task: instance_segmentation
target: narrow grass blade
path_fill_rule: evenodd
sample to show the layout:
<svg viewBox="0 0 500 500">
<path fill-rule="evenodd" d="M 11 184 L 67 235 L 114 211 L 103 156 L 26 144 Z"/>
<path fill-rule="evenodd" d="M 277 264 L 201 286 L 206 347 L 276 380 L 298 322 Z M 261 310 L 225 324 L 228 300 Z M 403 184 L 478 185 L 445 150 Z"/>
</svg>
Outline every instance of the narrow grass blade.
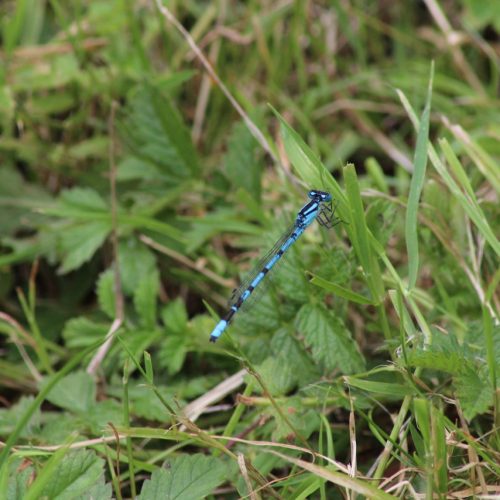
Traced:
<svg viewBox="0 0 500 500">
<path fill-rule="evenodd" d="M 311 273 L 309 273 L 312 277 L 310 283 L 333 293 L 349 301 L 361 304 L 368 305 L 373 305 L 374 303 L 372 300 L 337 284 L 315 275 Z"/>
<path fill-rule="evenodd" d="M 354 248 L 364 270 L 368 284 L 374 303 L 380 303 L 384 294 L 384 287 L 379 265 L 375 256 L 372 252 L 370 237 L 374 237 L 369 232 L 367 225 L 358 181 L 355 169 L 353 165 L 347 165 L 343 170 L 350 212 L 349 218 L 351 227 L 350 234 Z"/>
<path fill-rule="evenodd" d="M 428 150 L 429 158 L 435 169 L 441 177 L 448 188 L 456 198 L 464 210 L 474 223 L 482 234 L 498 255 L 500 255 L 500 243 L 493 233 L 483 213 L 478 208 L 474 209 L 469 198 L 465 196 L 460 187 L 450 174 L 445 165 L 441 160 L 432 144 L 428 143 Z M 398 95 L 415 128 L 419 127 L 420 123 L 411 105 L 405 95 L 401 91 L 397 91 Z M 442 140 L 440 142 L 441 146 L 445 145 L 444 151 L 446 155 L 446 142 Z"/>
<path fill-rule="evenodd" d="M 499 256 L 500 254 L 500 244 L 478 202 L 467 175 L 460 162 L 446 139 L 442 139 L 438 142 L 455 176 L 456 181 L 450 176 L 449 181 L 451 190 L 467 214 L 476 226 L 482 235 Z"/>
<path fill-rule="evenodd" d="M 425 107 L 420 122 L 413 165 L 413 175 L 411 181 L 406 214 L 405 230 L 409 272 L 408 283 L 408 291 L 410 291 L 415 287 L 418 273 L 419 261 L 418 238 L 418 206 L 420 197 L 424 184 L 427 160 L 428 140 L 433 78 L 434 70 L 434 66 L 432 63 L 426 102 Z"/>
<path fill-rule="evenodd" d="M 269 449 L 269 452 L 288 462 L 295 464 L 299 468 L 306 470 L 338 486 L 362 495 L 366 498 L 381 500 L 397 498 L 391 495 L 361 479 L 354 478 L 342 473 L 320 466 L 273 451 Z"/>
</svg>

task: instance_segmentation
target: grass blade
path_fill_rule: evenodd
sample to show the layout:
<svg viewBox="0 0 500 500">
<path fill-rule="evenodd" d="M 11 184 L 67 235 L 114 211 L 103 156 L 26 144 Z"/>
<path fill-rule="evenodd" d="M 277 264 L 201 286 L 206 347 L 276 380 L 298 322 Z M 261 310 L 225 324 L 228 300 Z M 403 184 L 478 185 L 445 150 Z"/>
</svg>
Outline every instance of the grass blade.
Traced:
<svg viewBox="0 0 500 500">
<path fill-rule="evenodd" d="M 405 230 L 408 259 L 409 272 L 408 283 L 408 291 L 410 291 L 415 287 L 418 273 L 419 261 L 418 238 L 417 222 L 418 214 L 418 206 L 420 197 L 424 184 L 427 160 L 428 138 L 433 79 L 434 67 L 432 63 L 426 102 L 425 107 L 420 122 L 413 165 L 414 169 L 410 187 L 406 216 Z"/>
</svg>

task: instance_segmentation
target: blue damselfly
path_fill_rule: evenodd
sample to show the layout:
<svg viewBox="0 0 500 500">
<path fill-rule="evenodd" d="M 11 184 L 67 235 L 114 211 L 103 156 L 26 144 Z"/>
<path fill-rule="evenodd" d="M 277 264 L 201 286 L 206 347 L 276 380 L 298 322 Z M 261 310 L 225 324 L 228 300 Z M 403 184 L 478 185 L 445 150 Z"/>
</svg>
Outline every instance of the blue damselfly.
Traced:
<svg viewBox="0 0 500 500">
<path fill-rule="evenodd" d="M 301 208 L 296 217 L 295 221 L 260 262 L 258 266 L 243 280 L 239 288 L 234 291 L 229 302 L 230 308 L 227 314 L 217 323 L 210 336 L 210 341 L 215 342 L 227 328 L 237 313 L 259 285 L 287 251 L 298 239 L 307 228 L 316 220 L 323 226 L 329 228 L 341 220 L 335 217 L 335 210 L 332 206 L 332 198 L 329 193 L 312 189 L 308 194 L 310 200 Z"/>
</svg>

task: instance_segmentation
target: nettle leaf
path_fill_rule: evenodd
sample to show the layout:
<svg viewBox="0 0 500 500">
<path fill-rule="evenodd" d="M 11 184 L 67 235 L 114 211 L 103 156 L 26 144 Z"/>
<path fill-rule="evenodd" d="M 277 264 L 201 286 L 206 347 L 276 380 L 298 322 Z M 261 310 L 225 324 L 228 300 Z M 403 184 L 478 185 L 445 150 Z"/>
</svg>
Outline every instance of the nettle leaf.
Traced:
<svg viewBox="0 0 500 500">
<path fill-rule="evenodd" d="M 74 209 L 78 209 L 103 212 L 101 211 L 108 211 L 108 206 L 98 192 L 90 188 L 85 188 L 78 187 L 62 191 L 59 197 L 58 202 L 59 207 L 63 208 L 65 207 Z"/>
<path fill-rule="evenodd" d="M 149 421 L 154 420 L 160 422 L 164 422 L 168 420 L 171 415 L 169 411 L 151 389 L 141 384 L 132 385 L 131 381 L 129 384 L 129 397 L 134 415 L 145 418 Z M 179 399 L 173 387 L 166 387 L 157 385 L 156 388 L 159 392 L 164 400 L 170 405 L 174 407 L 181 406 L 184 404 L 183 400 Z"/>
<path fill-rule="evenodd" d="M 159 276 L 156 270 L 144 276 L 139 283 L 134 295 L 134 305 L 137 312 L 140 317 L 142 325 L 147 328 L 152 329 L 156 326 L 157 300 L 157 296 L 159 291 Z"/>
<path fill-rule="evenodd" d="M 262 168 L 261 163 L 255 160 L 255 156 L 257 149 L 257 142 L 247 127 L 243 122 L 239 122 L 233 128 L 230 136 L 228 140 L 228 150 L 225 159 L 225 170 L 232 183 L 250 193 L 254 199 L 260 200 L 261 194 L 261 182 Z"/>
<path fill-rule="evenodd" d="M 188 350 L 187 347 L 186 336 L 184 335 L 171 334 L 162 342 L 162 346 L 160 350 L 160 358 L 159 360 L 160 366 L 167 368 L 170 375 L 173 375 L 179 372 L 182 367 Z"/>
<path fill-rule="evenodd" d="M 465 365 L 462 369 L 460 374 L 454 377 L 456 392 L 462 406 L 465 418 L 470 420 L 479 414 L 486 412 L 493 403 L 493 391 L 486 367 L 476 367 L 469 365 Z"/>
<path fill-rule="evenodd" d="M 411 366 L 443 371 L 451 374 L 458 373 L 466 360 L 463 355 L 464 354 L 458 352 L 437 350 L 431 345 L 424 349 L 420 349 L 409 352 L 407 357 L 408 362 Z"/>
<path fill-rule="evenodd" d="M 66 346 L 70 348 L 77 348 L 86 347 L 94 343 L 105 336 L 109 328 L 109 324 L 102 324 L 96 323 L 85 317 L 75 317 L 66 322 L 62 335 L 66 342 Z"/>
<path fill-rule="evenodd" d="M 296 369 L 287 360 L 281 357 L 277 358 L 273 357 L 268 357 L 261 365 L 257 367 L 257 370 L 262 379 L 265 386 L 269 393 L 274 396 L 281 395 L 288 393 L 297 384 Z"/>
<path fill-rule="evenodd" d="M 112 495 L 111 484 L 105 484 L 104 477 L 104 469 L 105 461 L 97 456 L 94 451 L 82 450 L 78 451 L 68 453 L 58 465 L 51 480 L 47 482 L 42 492 L 41 498 L 53 498 L 59 500 L 68 500 L 76 498 L 87 499 L 96 498 L 98 497 L 92 496 L 92 492 L 99 492 L 104 495 L 97 498 L 102 499 L 111 499 Z"/>
<path fill-rule="evenodd" d="M 85 372 L 81 371 L 77 371 L 69 374 L 58 382 L 50 392 L 46 399 L 55 405 L 73 412 L 86 412 L 94 405 L 96 397 L 96 384 L 92 376 Z"/>
<path fill-rule="evenodd" d="M 344 373 L 353 373 L 364 369 L 364 360 L 350 334 L 341 320 L 329 314 L 323 306 L 311 304 L 307 304 L 301 308 L 297 316 L 296 327 L 305 338 L 305 343 L 312 348 L 312 358 L 323 366 L 325 370 L 331 371 L 337 369 Z"/>
<path fill-rule="evenodd" d="M 445 334 L 438 330 L 432 328 L 433 338 L 433 343 L 424 347 L 419 346 L 407 352 L 407 358 L 410 365 L 418 367 L 441 371 L 452 374 L 459 374 L 465 365 L 469 366 L 473 363 L 474 357 L 467 344 L 460 345 L 455 335 L 451 332 Z"/>
<path fill-rule="evenodd" d="M 150 274 L 156 269 L 156 259 L 153 253 L 143 244 L 133 238 L 126 240 L 119 243 L 119 258 L 120 274 L 124 293 L 128 295 L 132 295 L 136 289 L 143 276 Z"/>
<path fill-rule="evenodd" d="M 109 222 L 99 221 L 93 221 L 68 228 L 63 230 L 61 236 L 61 247 L 64 257 L 59 271 L 62 275 L 76 269 L 89 260 L 102 245 L 111 229 Z"/>
<path fill-rule="evenodd" d="M 131 101 L 128 117 L 121 126 L 122 133 L 135 158 L 135 161 L 157 166 L 164 175 L 165 179 L 180 180 L 195 176 L 199 170 L 198 157 L 189 132 L 180 114 L 168 98 L 163 95 L 157 90 L 150 86 L 139 90 Z"/>
<path fill-rule="evenodd" d="M 178 298 L 168 303 L 162 310 L 161 315 L 162 321 L 165 326 L 168 333 L 174 333 L 183 334 L 187 327 L 188 317 L 184 302 L 182 299 Z"/>
<path fill-rule="evenodd" d="M 286 415 L 286 421 L 282 416 L 273 406 L 270 410 L 270 414 L 274 416 L 276 424 L 273 430 L 272 435 L 273 441 L 291 440 L 297 438 L 296 432 L 302 437 L 306 439 L 315 431 L 319 428 L 320 420 L 318 412 L 314 410 L 305 409 L 301 400 L 297 398 L 288 398 L 286 403 L 280 405 L 281 412 Z"/>
<path fill-rule="evenodd" d="M 271 341 L 271 345 L 272 355 L 267 358 L 260 366 L 258 370 L 268 390 L 274 395 L 278 395 L 285 394 L 298 385 L 302 386 L 316 378 L 318 374 L 313 365 L 298 342 L 293 336 L 290 328 L 280 328 L 273 337 Z"/>
<path fill-rule="evenodd" d="M 214 489 L 225 481 L 228 475 L 228 465 L 220 459 L 209 457 L 199 454 L 184 455 L 173 458 L 167 465 L 168 469 L 158 469 L 153 472 L 150 480 L 144 482 L 139 499 L 144 500 L 195 500 L 204 498 L 215 490 Z"/>
<path fill-rule="evenodd" d="M 114 278 L 114 270 L 110 268 L 100 274 L 97 283 L 97 288 L 96 292 L 99 305 L 102 311 L 106 313 L 109 318 L 115 318 L 115 301 Z"/>
<path fill-rule="evenodd" d="M 117 181 L 124 181 L 139 180 L 144 181 L 154 181 L 163 180 L 164 176 L 156 165 L 147 162 L 134 156 L 130 156 L 123 159 L 119 164 L 117 170 Z"/>
</svg>

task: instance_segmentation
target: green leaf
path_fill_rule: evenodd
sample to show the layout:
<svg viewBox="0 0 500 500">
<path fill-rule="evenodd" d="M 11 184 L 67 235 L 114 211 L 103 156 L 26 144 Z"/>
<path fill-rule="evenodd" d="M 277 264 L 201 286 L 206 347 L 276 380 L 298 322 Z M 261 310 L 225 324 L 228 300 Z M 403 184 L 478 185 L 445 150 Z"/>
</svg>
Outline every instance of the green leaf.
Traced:
<svg viewBox="0 0 500 500">
<path fill-rule="evenodd" d="M 196 175 L 199 171 L 199 164 L 196 150 L 192 142 L 189 131 L 185 125 L 181 116 L 170 100 L 153 87 L 149 86 L 139 90 L 132 100 L 128 117 L 122 128 L 123 134 L 136 159 L 157 166 L 164 175 L 166 180 L 170 179 L 179 181 Z"/>
<path fill-rule="evenodd" d="M 321 305 L 308 304 L 301 308 L 297 316 L 296 326 L 300 333 L 304 335 L 306 344 L 312 348 L 312 356 L 315 361 L 320 364 L 328 371 L 338 369 L 343 373 L 351 373 L 362 370 L 364 366 L 364 361 L 348 330 L 340 319 L 329 314 Z"/>
<path fill-rule="evenodd" d="M 278 358 L 274 357 L 268 357 L 263 363 L 257 366 L 257 370 L 262 379 L 264 385 L 269 393 L 274 396 L 283 395 L 293 389 L 297 382 L 297 375 L 296 368 L 287 360 L 282 357 Z"/>
<path fill-rule="evenodd" d="M 129 396 L 134 415 L 150 420 L 154 420 L 158 422 L 163 422 L 171 417 L 170 413 L 160 400 L 150 388 L 146 387 L 142 384 L 133 385 L 129 381 Z M 164 399 L 172 406 L 182 405 L 182 400 L 180 401 L 173 389 L 167 388 L 163 386 L 156 386 L 156 388 Z"/>
<path fill-rule="evenodd" d="M 262 168 L 261 164 L 255 160 L 255 154 L 257 147 L 257 142 L 249 130 L 245 123 L 239 122 L 234 126 L 228 141 L 228 151 L 225 157 L 225 169 L 229 178 L 234 185 L 245 190 L 252 195 L 254 199 L 260 200 L 261 194 L 261 182 Z"/>
<path fill-rule="evenodd" d="M 161 315 L 162 321 L 166 328 L 167 334 L 184 334 L 187 327 L 188 317 L 184 301 L 180 297 L 168 303 L 162 310 Z"/>
<path fill-rule="evenodd" d="M 101 246 L 104 242 L 111 228 L 109 223 L 99 221 L 95 221 L 77 225 L 66 229 L 62 232 L 61 239 L 61 246 L 64 256 L 59 272 L 65 274 L 78 268 L 90 259 Z"/>
<path fill-rule="evenodd" d="M 199 454 L 178 456 L 169 461 L 167 469 L 158 469 L 153 472 L 150 480 L 145 480 L 138 500 L 195 500 L 202 499 L 214 491 L 214 489 L 225 481 L 228 473 L 226 464 L 221 460 Z"/>
<path fill-rule="evenodd" d="M 432 63 L 426 102 L 422 115 L 418 132 L 413 165 L 414 170 L 411 181 L 406 214 L 405 231 L 408 256 L 409 275 L 408 280 L 408 290 L 412 290 L 415 287 L 418 273 L 419 261 L 418 238 L 418 206 L 421 193 L 424 185 L 427 160 L 428 139 L 431 102 L 433 78 L 434 74 L 434 63 Z"/>
<path fill-rule="evenodd" d="M 461 403 L 465 418 L 470 420 L 479 414 L 487 412 L 493 401 L 493 390 L 485 366 L 478 368 L 467 365 L 462 369 L 461 373 L 454 378 L 457 395 Z"/>
<path fill-rule="evenodd" d="M 315 285 L 321 288 L 331 292 L 345 299 L 356 303 L 368 305 L 373 305 L 373 301 L 348 289 L 330 281 L 324 279 L 311 273 L 309 273 L 312 277 L 310 283 Z"/>
<path fill-rule="evenodd" d="M 62 334 L 66 342 L 66 347 L 73 348 L 77 348 L 86 347 L 94 343 L 98 340 L 104 338 L 109 328 L 109 324 L 102 324 L 96 323 L 85 317 L 75 317 L 66 322 L 66 323 Z"/>
<path fill-rule="evenodd" d="M 171 376 L 179 372 L 182 367 L 188 350 L 185 335 L 169 334 L 162 343 L 159 362 L 161 366 L 166 368 Z"/>
<path fill-rule="evenodd" d="M 49 393 L 46 398 L 50 402 L 55 405 L 73 412 L 87 412 L 95 402 L 96 396 L 96 385 L 92 376 L 85 372 L 81 371 L 76 371 L 66 376 L 55 385 Z M 42 387 L 47 383 L 47 379 L 42 383 Z"/>
<path fill-rule="evenodd" d="M 360 188 L 356 171 L 353 165 L 347 165 L 343 170 L 347 194 L 349 202 L 349 220 L 352 226 L 350 234 L 354 248 L 366 276 L 366 280 L 375 303 L 380 303 L 384 294 L 384 286 L 378 261 L 372 250 L 369 231 L 366 222 Z"/>
<path fill-rule="evenodd" d="M 135 239 L 131 238 L 125 241 L 121 241 L 119 245 L 119 257 L 120 275 L 123 289 L 125 294 L 132 295 L 136 289 L 143 276 L 151 274 L 156 268 L 156 259 L 153 253 L 146 246 Z"/>
<path fill-rule="evenodd" d="M 84 188 L 79 187 L 62 191 L 58 200 L 58 204 L 61 208 L 78 209 L 88 211 L 96 211 L 100 212 L 104 211 L 108 211 L 108 206 L 101 196 L 94 190 L 90 188 Z"/>
<path fill-rule="evenodd" d="M 415 394 L 415 389 L 411 386 L 407 386 L 400 383 L 390 383 L 371 380 L 366 380 L 353 377 L 345 377 L 346 383 L 349 385 L 370 393 L 380 394 L 386 396 L 400 398 Z"/>
<path fill-rule="evenodd" d="M 141 319 L 141 324 L 148 329 L 152 329 L 156 326 L 157 298 L 159 290 L 159 276 L 156 270 L 144 276 L 139 283 L 134 295 L 134 306 Z"/>
<path fill-rule="evenodd" d="M 16 423 L 23 414 L 28 410 L 34 399 L 32 396 L 22 396 L 14 405 L 7 409 L 3 408 L 0 411 L 0 433 L 3 435 L 10 435 Z M 41 412 L 39 408 L 34 411 L 21 434 L 22 438 L 29 438 L 39 433 L 41 425 Z"/>
<path fill-rule="evenodd" d="M 89 500 L 92 498 L 90 489 L 103 492 L 105 496 L 99 498 L 112 498 L 111 484 L 105 485 L 104 480 L 104 460 L 96 456 L 95 452 L 86 450 L 79 450 L 79 451 L 67 453 L 54 471 L 49 480 L 43 489 L 39 498 L 51 498 L 59 500 L 70 500 L 76 498 Z"/>
<path fill-rule="evenodd" d="M 94 136 L 68 148 L 67 152 L 70 157 L 80 161 L 95 158 L 103 158 L 107 157 L 109 148 L 109 140 L 108 136 Z"/>
<path fill-rule="evenodd" d="M 97 283 L 97 288 L 96 292 L 99 305 L 102 311 L 106 313 L 109 318 L 113 319 L 115 316 L 115 301 L 114 278 L 114 269 L 108 269 L 100 274 Z"/>
</svg>

